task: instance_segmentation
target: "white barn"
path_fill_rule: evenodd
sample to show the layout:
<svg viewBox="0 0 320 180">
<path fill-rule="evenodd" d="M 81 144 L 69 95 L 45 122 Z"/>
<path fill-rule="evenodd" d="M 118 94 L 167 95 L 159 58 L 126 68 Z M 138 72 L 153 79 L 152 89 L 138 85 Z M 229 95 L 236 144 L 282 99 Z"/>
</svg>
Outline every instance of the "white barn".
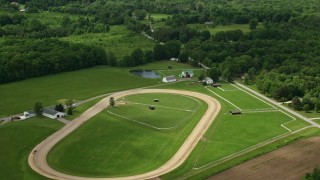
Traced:
<svg viewBox="0 0 320 180">
<path fill-rule="evenodd" d="M 162 81 L 168 83 L 169 82 L 173 82 L 177 81 L 176 77 L 172 75 L 173 76 L 168 76 L 163 78 Z"/>
<path fill-rule="evenodd" d="M 56 111 L 55 109 L 51 108 L 45 108 L 43 111 L 43 115 L 49 118 L 54 119 L 62 117 L 66 116 L 65 115 L 65 113 L 63 112 Z"/>
</svg>

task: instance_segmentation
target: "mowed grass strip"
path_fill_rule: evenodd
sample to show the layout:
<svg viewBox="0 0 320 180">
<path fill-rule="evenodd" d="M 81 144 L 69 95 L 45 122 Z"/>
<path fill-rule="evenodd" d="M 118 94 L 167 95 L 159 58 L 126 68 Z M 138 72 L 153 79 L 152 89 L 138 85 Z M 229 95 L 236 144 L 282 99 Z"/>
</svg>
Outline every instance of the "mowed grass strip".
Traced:
<svg viewBox="0 0 320 180">
<path fill-rule="evenodd" d="M 227 114 L 223 116 L 222 120 L 218 127 L 216 128 L 211 137 L 207 137 L 207 141 L 201 143 L 206 143 L 206 145 L 199 155 L 198 159 L 194 167 L 200 167 L 207 164 L 237 152 L 254 145 L 267 140 L 274 137 L 289 132 L 285 128 L 281 127 L 281 124 L 288 122 L 293 119 L 279 111 L 277 112 L 265 112 L 244 114 L 235 116 Z"/>
<path fill-rule="evenodd" d="M 186 121 L 190 120 L 195 111 L 199 109 L 201 105 L 202 105 L 200 101 L 192 97 L 173 94 L 150 93 L 148 94 L 143 94 L 127 96 L 123 101 L 128 103 L 126 104 L 120 105 L 115 108 L 109 108 L 108 111 L 112 113 L 127 119 L 145 124 L 151 127 L 158 129 L 169 129 L 176 128 L 180 125 Z M 155 110 L 150 110 L 148 106 L 154 106 Z M 158 102 L 154 102 L 154 98 L 160 101 Z"/>
<path fill-rule="evenodd" d="M 58 121 L 42 117 L 34 117 L 34 118 L 23 121 L 5 123 L 7 124 L 0 126 L 0 179 L 7 180 L 32 179 L 46 179 L 33 171 L 29 166 L 27 160 L 29 154 L 34 147 L 48 136 L 50 135 L 63 126 L 63 124 Z"/>
<path fill-rule="evenodd" d="M 125 97 L 124 101 L 138 103 L 148 104 L 156 106 L 163 106 L 171 108 L 175 108 L 185 110 L 193 110 L 198 107 L 201 103 L 201 101 L 195 98 L 188 96 L 181 95 L 177 94 L 154 93 L 148 93 L 144 94 L 138 94 Z M 154 102 L 155 98 L 159 100 L 159 102 Z"/>
<path fill-rule="evenodd" d="M 220 88 L 216 88 L 210 87 L 210 90 L 214 91 L 216 93 L 234 104 L 243 110 L 249 110 L 260 109 L 273 108 L 273 107 L 266 103 L 262 101 L 235 87 L 230 84 L 226 83 L 222 83 L 221 90 Z"/>
<path fill-rule="evenodd" d="M 207 108 L 207 105 L 204 105 L 192 116 L 190 121 L 176 129 L 169 131 L 156 130 L 124 119 L 110 114 L 106 110 L 97 115 L 76 130 L 60 142 L 49 152 L 48 159 L 50 166 L 62 172 L 75 175 L 95 177 L 113 177 L 133 175 L 151 171 L 162 165 L 173 156 L 197 123 Z M 136 114 L 142 113 L 137 111 Z"/>
<path fill-rule="evenodd" d="M 0 92 L 1 96 L 0 107 L 0 117 L 6 116 L 19 113 L 23 113 L 23 111 L 33 109 L 34 104 L 38 101 L 42 102 L 44 106 L 52 105 L 56 104 L 58 99 L 77 99 L 79 100 L 88 98 L 106 93 L 129 89 L 158 84 L 159 79 L 147 79 L 131 74 L 128 69 L 113 68 L 106 66 L 98 66 L 92 68 L 76 71 L 57 74 L 36 78 L 29 79 L 22 81 L 0 85 Z"/>
</svg>

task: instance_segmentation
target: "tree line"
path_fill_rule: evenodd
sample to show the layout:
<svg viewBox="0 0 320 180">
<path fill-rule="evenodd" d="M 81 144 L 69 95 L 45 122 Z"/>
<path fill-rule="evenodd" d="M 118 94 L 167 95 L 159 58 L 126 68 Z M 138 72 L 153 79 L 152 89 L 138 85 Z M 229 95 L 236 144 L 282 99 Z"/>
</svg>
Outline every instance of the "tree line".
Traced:
<svg viewBox="0 0 320 180">
<path fill-rule="evenodd" d="M 44 39 L 40 40 L 30 39 L 10 39 L 1 44 L 4 46 L 0 50 L 1 57 L 0 60 L 0 83 L 10 82 L 24 79 L 32 77 L 36 77 L 61 72 L 71 71 L 94 66 L 99 65 L 107 64 L 107 54 L 103 48 L 95 46 L 89 46 L 81 44 L 70 43 L 58 40 L 59 39 Z"/>
</svg>

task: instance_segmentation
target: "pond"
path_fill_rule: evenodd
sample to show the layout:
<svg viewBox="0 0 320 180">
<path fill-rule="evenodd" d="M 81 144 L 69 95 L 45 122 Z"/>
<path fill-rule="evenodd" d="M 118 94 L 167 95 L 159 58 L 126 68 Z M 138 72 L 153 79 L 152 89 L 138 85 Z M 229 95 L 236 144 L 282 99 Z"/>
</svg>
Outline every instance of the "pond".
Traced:
<svg viewBox="0 0 320 180">
<path fill-rule="evenodd" d="M 154 71 L 150 70 L 131 70 L 130 73 L 146 78 L 160 78 L 160 75 Z"/>
</svg>

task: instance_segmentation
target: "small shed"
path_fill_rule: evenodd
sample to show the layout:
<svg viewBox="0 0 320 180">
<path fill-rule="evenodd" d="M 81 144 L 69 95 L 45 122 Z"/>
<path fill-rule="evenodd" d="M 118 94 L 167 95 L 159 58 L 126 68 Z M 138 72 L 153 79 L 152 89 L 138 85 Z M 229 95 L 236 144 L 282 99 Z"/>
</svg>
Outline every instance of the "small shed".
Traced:
<svg viewBox="0 0 320 180">
<path fill-rule="evenodd" d="M 221 85 L 217 83 L 213 83 L 212 86 L 218 88 L 216 87 L 221 87 Z"/>
<path fill-rule="evenodd" d="M 179 76 L 179 77 L 184 78 L 191 78 L 195 75 L 194 74 L 192 70 L 186 70 L 182 71 L 180 75 Z"/>
<path fill-rule="evenodd" d="M 150 111 L 151 110 L 155 110 L 155 106 L 149 106 Z"/>
<path fill-rule="evenodd" d="M 213 80 L 211 78 L 207 77 L 203 80 L 207 83 L 205 84 L 213 84 Z"/>
<path fill-rule="evenodd" d="M 173 82 L 177 81 L 176 77 L 173 75 L 171 76 L 167 76 L 162 79 L 162 81 L 168 83 L 169 82 Z"/>
<path fill-rule="evenodd" d="M 241 113 L 241 111 L 239 110 L 230 110 L 232 111 L 228 111 L 233 115 L 240 115 Z"/>
<path fill-rule="evenodd" d="M 159 102 L 159 99 L 154 99 L 154 102 Z"/>
</svg>

